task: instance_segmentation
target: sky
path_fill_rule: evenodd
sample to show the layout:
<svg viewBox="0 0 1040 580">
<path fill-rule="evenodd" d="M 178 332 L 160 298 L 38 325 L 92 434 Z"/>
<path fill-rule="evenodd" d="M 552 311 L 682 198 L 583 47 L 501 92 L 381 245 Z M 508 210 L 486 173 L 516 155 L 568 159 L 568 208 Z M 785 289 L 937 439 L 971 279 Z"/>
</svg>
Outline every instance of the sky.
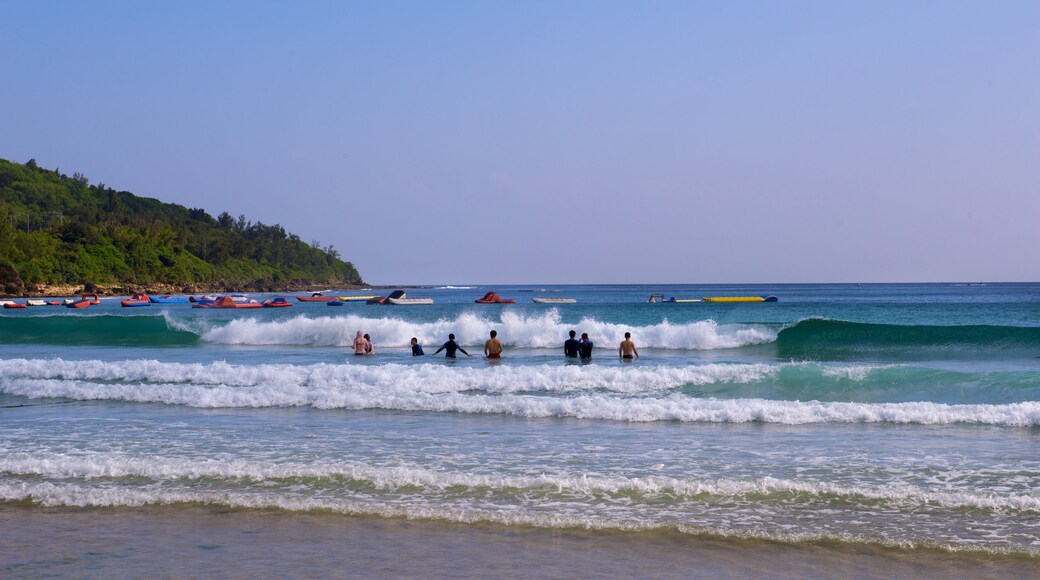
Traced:
<svg viewBox="0 0 1040 580">
<path fill-rule="evenodd" d="M 334 245 L 372 284 L 895 282 L 899 281 L 1040 281 L 1040 1 L 776 1 L 332 2 L 109 2 L 0 0 L 3 77 L 0 83 L 0 158 L 78 173 L 118 190 L 282 226 L 308 240 Z"/>
</svg>

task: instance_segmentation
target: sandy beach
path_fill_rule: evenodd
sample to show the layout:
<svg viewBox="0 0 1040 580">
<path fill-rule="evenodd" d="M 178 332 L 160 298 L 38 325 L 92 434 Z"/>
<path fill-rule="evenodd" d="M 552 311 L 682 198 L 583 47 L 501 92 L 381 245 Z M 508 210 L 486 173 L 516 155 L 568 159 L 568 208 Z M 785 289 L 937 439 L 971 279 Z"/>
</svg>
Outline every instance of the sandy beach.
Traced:
<svg viewBox="0 0 1040 580">
<path fill-rule="evenodd" d="M 603 577 L 708 578 L 730 577 L 813 578 L 998 578 L 1027 577 L 1040 573 L 1040 564 L 1035 559 L 921 550 L 907 551 L 866 546 L 820 545 L 789 546 L 781 543 L 698 538 L 670 532 L 639 533 L 562 530 L 351 517 L 334 514 L 236 510 L 192 506 L 104 509 L 47 508 L 0 505 L 0 575 L 12 577 L 73 576 L 262 577 Z"/>
</svg>

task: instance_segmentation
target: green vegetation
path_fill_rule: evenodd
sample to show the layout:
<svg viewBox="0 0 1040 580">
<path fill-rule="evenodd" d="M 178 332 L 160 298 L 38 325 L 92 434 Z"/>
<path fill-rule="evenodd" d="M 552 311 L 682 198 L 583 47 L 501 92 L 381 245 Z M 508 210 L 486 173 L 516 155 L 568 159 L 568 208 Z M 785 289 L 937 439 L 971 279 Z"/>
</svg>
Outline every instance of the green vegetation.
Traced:
<svg viewBox="0 0 1040 580">
<path fill-rule="evenodd" d="M 336 248 L 304 243 L 297 235 L 287 233 L 281 226 L 250 222 L 242 215 L 236 219 L 226 212 L 215 218 L 201 209 L 192 209 L 107 188 L 104 184 L 91 185 L 85 177 L 77 173 L 71 176 L 38 167 L 34 159 L 23 165 L 0 159 L 0 292 L 14 294 L 29 291 L 40 285 L 146 286 L 156 284 L 175 286 L 276 289 L 313 284 L 363 284 L 361 277 L 353 265 L 340 259 Z"/>
</svg>

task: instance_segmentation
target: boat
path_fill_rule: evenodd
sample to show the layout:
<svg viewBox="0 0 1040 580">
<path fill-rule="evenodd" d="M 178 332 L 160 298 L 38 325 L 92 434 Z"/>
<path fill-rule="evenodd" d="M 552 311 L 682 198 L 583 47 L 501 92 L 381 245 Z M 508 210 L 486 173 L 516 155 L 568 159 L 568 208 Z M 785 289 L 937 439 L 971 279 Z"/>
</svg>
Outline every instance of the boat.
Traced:
<svg viewBox="0 0 1040 580">
<path fill-rule="evenodd" d="M 89 307 L 94 303 L 89 300 L 83 299 L 78 300 L 67 300 L 64 305 L 68 308 L 84 309 Z"/>
<path fill-rule="evenodd" d="M 746 303 L 769 302 L 778 302 L 778 297 L 774 295 L 768 295 L 766 296 L 734 296 L 712 297 L 705 297 L 702 299 L 706 302 L 731 303 Z"/>
<path fill-rule="evenodd" d="M 311 293 L 311 296 L 303 296 L 297 295 L 296 297 L 298 301 L 303 302 L 319 302 L 326 303 L 334 298 L 330 297 L 326 297 L 323 293 L 319 292 Z"/>
<path fill-rule="evenodd" d="M 396 298 L 388 297 L 385 302 L 394 305 L 430 305 L 434 303 L 433 298 Z"/>
<path fill-rule="evenodd" d="M 121 301 L 120 303 L 122 307 L 131 307 L 150 306 L 151 302 L 147 294 L 142 293 L 138 293 L 133 295 L 129 298 Z"/>
<path fill-rule="evenodd" d="M 504 299 L 500 297 L 500 296 L 493 292 L 487 292 L 483 298 L 477 299 L 476 298 L 475 303 L 482 304 L 501 304 L 514 303 L 517 301 L 513 299 Z"/>
<path fill-rule="evenodd" d="M 532 298 L 532 302 L 540 304 L 563 304 L 576 303 L 578 300 L 571 298 Z"/>
<path fill-rule="evenodd" d="M 6 309 L 23 309 L 27 308 L 27 305 L 23 303 L 18 303 L 11 301 L 5 301 L 2 306 Z"/>
<path fill-rule="evenodd" d="M 346 302 L 351 301 L 366 301 L 374 298 L 378 298 L 378 296 L 372 295 L 354 295 L 350 296 L 340 296 L 339 300 Z"/>
<path fill-rule="evenodd" d="M 152 303 L 188 303 L 190 298 L 181 296 L 177 297 L 170 295 L 166 295 L 158 297 L 154 296 L 150 296 L 149 299 Z"/>
<path fill-rule="evenodd" d="M 263 307 L 290 307 L 294 305 L 284 297 L 274 297 L 276 298 L 269 299 L 262 302 Z"/>
<path fill-rule="evenodd" d="M 366 304 L 372 305 L 373 304 L 387 304 L 389 299 L 402 299 L 406 298 L 406 293 L 401 290 L 395 290 L 387 296 L 383 297 L 373 297 L 366 301 Z"/>
<path fill-rule="evenodd" d="M 99 305 L 100 303 L 99 297 L 95 294 L 81 294 L 81 300 L 89 301 L 91 305 Z"/>
<path fill-rule="evenodd" d="M 664 297 L 663 294 L 657 293 L 651 295 L 647 301 L 647 303 L 688 303 L 701 302 L 701 299 L 683 299 L 672 297 Z"/>
<path fill-rule="evenodd" d="M 343 306 L 347 302 L 336 299 L 335 300 L 331 300 L 327 302 L 328 307 L 329 306 Z"/>
<path fill-rule="evenodd" d="M 47 305 L 47 302 L 43 300 L 39 299 L 30 299 L 26 301 L 26 305 L 29 306 L 43 306 Z"/>
<path fill-rule="evenodd" d="M 192 308 L 207 308 L 230 309 L 244 309 L 261 308 L 265 305 L 254 299 L 250 299 L 246 302 L 236 302 L 232 296 L 223 296 L 214 301 L 202 300 L 198 301 Z"/>
</svg>

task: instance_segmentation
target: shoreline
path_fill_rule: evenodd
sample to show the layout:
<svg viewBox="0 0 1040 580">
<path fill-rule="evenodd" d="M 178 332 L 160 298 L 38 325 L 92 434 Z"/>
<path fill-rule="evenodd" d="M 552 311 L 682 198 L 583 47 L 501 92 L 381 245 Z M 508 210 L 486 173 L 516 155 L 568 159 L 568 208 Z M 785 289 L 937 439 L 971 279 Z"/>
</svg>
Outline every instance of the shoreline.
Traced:
<svg viewBox="0 0 1040 580">
<path fill-rule="evenodd" d="M 538 528 L 355 516 L 320 512 L 294 513 L 275 510 L 247 510 L 198 505 L 104 508 L 27 506 L 23 503 L 0 504 L 0 559 L 0 574 L 37 576 L 89 572 L 93 575 L 197 575 L 217 572 L 235 575 L 341 576 L 349 571 L 349 576 L 506 577 L 644 576 L 663 577 L 954 577 L 987 578 L 1022 577 L 1040 572 L 1040 560 L 1024 556 L 951 553 L 930 549 L 903 549 L 857 544 L 787 544 L 777 542 L 696 537 L 668 531 L 638 532 Z"/>
</svg>

